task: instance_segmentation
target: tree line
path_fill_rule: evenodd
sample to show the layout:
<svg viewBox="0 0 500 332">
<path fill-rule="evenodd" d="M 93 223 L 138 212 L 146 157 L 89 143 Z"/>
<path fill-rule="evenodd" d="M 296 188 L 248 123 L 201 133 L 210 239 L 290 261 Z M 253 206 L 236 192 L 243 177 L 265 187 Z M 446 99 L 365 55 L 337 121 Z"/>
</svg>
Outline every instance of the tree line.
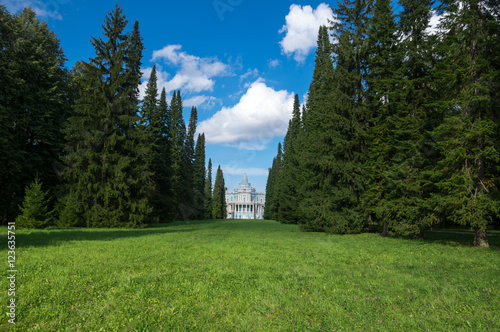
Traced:
<svg viewBox="0 0 500 332">
<path fill-rule="evenodd" d="M 396 14 L 389 0 L 340 0 L 330 25 L 319 28 L 313 76 L 302 110 L 297 95 L 287 133 L 270 169 L 266 190 L 265 218 L 275 219 L 283 223 L 296 223 L 305 231 L 319 231 L 339 234 L 358 233 L 376 225 L 384 235 L 422 238 L 425 230 L 438 224 L 466 226 L 475 230 L 475 246 L 488 246 L 486 228 L 500 225 L 500 43 L 499 6 L 497 1 L 469 1 L 443 0 L 435 7 L 433 0 L 398 0 L 399 10 Z M 441 18 L 437 31 L 431 34 L 430 21 L 433 14 L 438 14 Z"/>
<path fill-rule="evenodd" d="M 213 189 L 212 184 L 212 162 L 205 163 L 205 137 L 203 133 L 195 137 L 197 122 L 197 108 L 192 106 L 188 125 L 184 122 L 181 91 L 174 91 L 168 106 L 165 88 L 158 90 L 156 68 L 152 69 L 143 100 L 139 96 L 143 42 L 137 20 L 130 31 L 126 31 L 128 22 L 118 4 L 105 18 L 102 36 L 90 39 L 96 55 L 88 61 L 77 61 L 71 71 L 65 68 L 65 57 L 56 34 L 28 7 L 13 16 L 0 4 L 0 101 L 0 208 L 2 224 L 15 221 L 18 226 L 42 228 L 53 224 L 64 227 L 144 227 L 154 222 L 167 222 L 175 220 L 224 218 L 225 190 L 222 169 L 218 168 Z"/>
</svg>

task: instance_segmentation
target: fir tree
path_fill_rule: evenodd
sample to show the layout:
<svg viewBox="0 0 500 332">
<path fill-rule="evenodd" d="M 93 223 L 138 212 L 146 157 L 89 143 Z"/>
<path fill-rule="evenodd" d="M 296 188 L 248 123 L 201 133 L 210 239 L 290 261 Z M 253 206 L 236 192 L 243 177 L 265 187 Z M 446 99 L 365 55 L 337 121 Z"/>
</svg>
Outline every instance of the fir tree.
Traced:
<svg viewBox="0 0 500 332">
<path fill-rule="evenodd" d="M 212 163 L 210 158 L 209 160 L 207 169 L 206 180 L 205 178 L 204 199 L 205 197 L 204 206 L 204 218 L 207 219 L 211 219 L 212 217 Z"/>
<path fill-rule="evenodd" d="M 171 164 L 172 160 L 171 151 L 170 133 L 169 128 L 171 120 L 171 116 L 166 99 L 166 92 L 163 87 L 157 109 L 157 116 L 159 120 L 160 136 L 159 143 L 159 161 L 158 168 L 155 175 L 157 179 L 157 189 L 159 206 L 156 207 L 159 214 L 160 221 L 171 221 L 173 217 L 172 213 L 173 209 L 172 203 L 174 199 L 174 194 L 172 190 L 172 169 Z"/>
<path fill-rule="evenodd" d="M 189 214 L 187 202 L 188 197 L 186 177 L 185 160 L 186 155 L 185 152 L 186 126 L 183 119 L 182 111 L 183 109 L 180 91 L 174 91 L 171 103 L 171 121 L 169 124 L 169 135 L 171 151 L 172 183 L 172 190 L 174 195 L 173 200 L 173 220 L 185 217 Z"/>
<path fill-rule="evenodd" d="M 280 177 L 282 173 L 283 168 L 282 151 L 282 146 L 279 142 L 277 156 L 273 160 L 272 166 L 269 170 L 268 180 L 266 186 L 266 199 L 264 211 L 264 219 L 272 219 L 276 220 L 278 218 L 278 214 L 280 201 L 279 193 L 280 183 Z"/>
<path fill-rule="evenodd" d="M 187 200 L 184 202 L 189 202 L 194 214 L 196 214 L 196 208 L 193 204 L 195 199 L 194 194 L 194 181 L 193 166 L 195 154 L 195 142 L 194 137 L 196 132 L 197 118 L 197 111 L 196 107 L 192 107 L 190 115 L 190 119 L 188 125 L 187 135 L 186 135 L 184 151 L 185 153 L 185 166 L 184 166 L 186 181 L 186 186 Z"/>
<path fill-rule="evenodd" d="M 57 193 L 60 182 L 59 172 L 62 167 L 59 158 L 64 146 L 64 136 L 61 131 L 66 125 L 66 120 L 70 113 L 71 94 L 69 88 L 69 75 L 64 67 L 65 57 L 57 36 L 49 28 L 48 24 L 37 18 L 33 9 L 26 8 L 14 15 L 10 15 L 4 6 L 0 5 L 0 153 L 0 220 L 4 223 L 14 220 L 19 211 L 18 207 L 22 201 L 25 187 L 31 183 L 33 174 L 37 174 L 44 185 L 53 194 Z"/>
<path fill-rule="evenodd" d="M 399 197 L 399 193 L 395 190 L 391 175 L 399 165 L 394 158 L 397 153 L 398 142 L 393 134 L 398 128 L 395 122 L 396 108 L 398 104 L 395 99 L 395 95 L 398 88 L 398 81 L 396 77 L 396 72 L 401 62 L 402 55 L 398 53 L 397 42 L 397 29 L 390 0 L 376 0 L 373 15 L 370 21 L 367 42 L 367 57 L 368 71 L 366 80 L 368 89 L 367 94 L 367 107 L 371 125 L 369 132 L 370 136 L 369 160 L 366 166 L 366 173 L 370 175 L 370 181 L 363 202 L 365 210 L 383 224 L 383 235 L 388 235 L 388 221 L 394 219 L 398 209 L 395 202 Z"/>
<path fill-rule="evenodd" d="M 37 176 L 34 181 L 28 186 L 26 188 L 23 205 L 20 206 L 21 214 L 16 219 L 16 226 L 23 228 L 44 228 L 50 225 L 53 220 L 54 211 L 49 211 L 50 199 L 49 191 L 46 192 L 42 191 L 42 185 Z"/>
<path fill-rule="evenodd" d="M 196 143 L 193 166 L 193 185 L 194 199 L 193 206 L 196 211 L 194 218 L 197 219 L 203 219 L 204 215 L 205 193 L 205 172 L 206 174 L 205 165 L 205 134 L 199 134 Z"/>
<path fill-rule="evenodd" d="M 441 86 L 446 95 L 441 104 L 445 111 L 445 118 L 443 123 L 434 130 L 434 137 L 442 158 L 431 172 L 431 181 L 437 185 L 432 199 L 435 214 L 439 217 L 447 216 L 452 221 L 475 230 L 474 245 L 484 247 L 489 246 L 485 230 L 499 212 L 499 170 L 500 155 L 499 134 L 500 116 L 498 80 L 500 72 L 498 64 L 499 40 L 499 22 L 492 7 L 484 6 L 481 1 L 475 0 L 466 2 L 449 0 L 441 3 L 440 10 L 446 13 L 441 21 L 443 66 L 441 72 Z"/>
<path fill-rule="evenodd" d="M 298 95 L 296 93 L 294 102 L 292 119 L 290 120 L 287 132 L 284 140 L 283 149 L 283 169 L 279 187 L 279 203 L 277 220 L 283 223 L 297 223 L 299 218 L 298 213 L 298 205 L 300 201 L 300 194 L 298 178 L 299 166 L 298 154 L 299 152 L 299 136 L 301 133 L 300 104 Z"/>
<path fill-rule="evenodd" d="M 130 63 L 139 60 L 138 50 L 142 49 L 139 37 L 124 33 L 127 22 L 118 3 L 114 10 L 106 16 L 102 38 L 91 38 L 97 55 L 87 63 L 83 62 L 77 63 L 74 70 L 75 80 L 78 93 L 75 105 L 75 116 L 70 118 L 70 126 L 66 132 L 68 141 L 65 158 L 68 168 L 66 178 L 71 186 L 68 196 L 78 203 L 79 210 L 72 213 L 62 213 L 83 219 L 88 227 L 142 227 L 150 221 L 148 217 L 152 210 L 148 200 L 151 188 L 148 182 L 152 174 L 146 167 L 144 162 L 147 149 L 141 142 L 141 136 L 136 127 L 138 116 L 137 84 L 140 78 L 139 63 Z"/>
<path fill-rule="evenodd" d="M 225 189 L 225 185 L 222 171 L 219 164 L 216 175 L 213 192 L 212 199 L 212 219 L 225 219 L 227 215 L 226 210 Z"/>
</svg>

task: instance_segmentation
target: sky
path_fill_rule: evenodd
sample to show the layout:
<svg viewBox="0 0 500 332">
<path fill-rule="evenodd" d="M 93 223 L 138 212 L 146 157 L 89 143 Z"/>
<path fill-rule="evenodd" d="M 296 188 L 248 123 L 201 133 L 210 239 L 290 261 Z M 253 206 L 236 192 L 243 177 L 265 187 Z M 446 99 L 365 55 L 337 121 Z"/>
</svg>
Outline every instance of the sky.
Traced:
<svg viewBox="0 0 500 332">
<path fill-rule="evenodd" d="M 132 1 L 120 0 L 119 4 L 129 22 L 127 30 L 131 30 L 137 19 L 145 48 L 142 61 L 143 83 L 140 89 L 143 95 L 153 64 L 157 66 L 159 90 L 165 87 L 169 100 L 174 90 L 180 89 L 184 107 L 184 120 L 188 121 L 192 105 L 198 109 L 198 133 L 204 132 L 206 139 L 206 156 L 212 160 L 214 179 L 218 164 L 223 169 L 226 187 L 230 190 L 237 186 L 246 172 L 250 183 L 260 192 L 265 192 L 268 171 L 276 154 L 278 143 L 283 141 L 292 112 L 294 94 L 298 94 L 303 104 L 314 70 L 314 56 L 318 27 L 333 19 L 330 4 L 320 1 L 287 1 L 235 0 Z M 32 7 L 40 18 L 46 21 L 59 38 L 67 60 L 66 66 L 71 69 L 76 61 L 86 61 L 96 55 L 89 39 L 102 36 L 102 25 L 106 16 L 114 7 L 115 1 L 75 0 L 0 0 L 10 13 L 14 13 L 26 6 Z"/>
</svg>

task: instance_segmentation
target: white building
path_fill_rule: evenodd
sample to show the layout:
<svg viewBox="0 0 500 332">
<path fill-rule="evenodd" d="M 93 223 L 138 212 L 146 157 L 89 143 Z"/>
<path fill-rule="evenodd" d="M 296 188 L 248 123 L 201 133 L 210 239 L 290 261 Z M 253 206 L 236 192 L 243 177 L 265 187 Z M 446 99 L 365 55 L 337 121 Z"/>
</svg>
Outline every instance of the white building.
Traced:
<svg viewBox="0 0 500 332">
<path fill-rule="evenodd" d="M 265 200 L 265 193 L 259 193 L 253 188 L 251 186 L 245 173 L 238 188 L 237 186 L 233 192 L 226 191 L 227 217 L 229 219 L 262 219 L 263 217 Z"/>
</svg>

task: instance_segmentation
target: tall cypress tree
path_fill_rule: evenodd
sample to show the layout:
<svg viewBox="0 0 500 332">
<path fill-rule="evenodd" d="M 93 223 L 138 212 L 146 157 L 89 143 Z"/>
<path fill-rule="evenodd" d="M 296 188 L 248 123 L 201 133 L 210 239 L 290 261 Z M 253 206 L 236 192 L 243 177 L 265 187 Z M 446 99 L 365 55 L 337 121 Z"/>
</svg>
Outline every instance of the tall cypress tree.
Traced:
<svg viewBox="0 0 500 332">
<path fill-rule="evenodd" d="M 160 97 L 157 109 L 157 117 L 159 120 L 160 137 L 158 142 L 159 146 L 159 163 L 156 171 L 158 200 L 160 206 L 156 207 L 159 214 L 160 221 L 171 221 L 173 216 L 172 215 L 174 195 L 172 189 L 172 169 L 171 164 L 172 158 L 171 154 L 170 129 L 171 115 L 166 98 L 166 91 L 163 87 Z"/>
<path fill-rule="evenodd" d="M 105 18 L 103 37 L 91 39 L 97 55 L 87 63 L 79 62 L 75 67 L 75 81 L 78 91 L 75 107 L 76 115 L 70 118 L 70 125 L 66 133 L 68 141 L 65 158 L 68 167 L 66 178 L 72 187 L 65 200 L 66 208 L 62 215 L 65 223 L 72 224 L 82 219 L 88 227 L 141 227 L 149 222 L 148 217 L 152 210 L 147 199 L 151 188 L 148 183 L 151 173 L 145 166 L 144 162 L 146 149 L 140 140 L 140 135 L 136 128 L 138 108 L 137 85 L 140 80 L 139 61 L 142 48 L 140 40 L 136 34 L 125 34 L 127 21 L 117 3 L 115 7 Z"/>
<path fill-rule="evenodd" d="M 298 213 L 298 205 L 301 200 L 298 180 L 299 164 L 298 155 L 299 151 L 298 140 L 301 133 L 300 104 L 298 95 L 296 93 L 294 101 L 293 112 L 284 141 L 283 150 L 283 169 L 279 187 L 279 194 L 278 221 L 285 223 L 297 223 L 299 218 Z"/>
<path fill-rule="evenodd" d="M 226 208 L 225 189 L 225 185 L 222 171 L 219 164 L 217 171 L 214 186 L 212 200 L 212 219 L 225 219 L 227 215 Z"/>
<path fill-rule="evenodd" d="M 194 181 L 193 166 L 195 155 L 195 137 L 197 121 L 197 111 L 196 107 L 192 107 L 189 120 L 185 142 L 184 153 L 185 151 L 185 166 L 186 188 L 187 198 L 186 202 L 192 205 L 194 204 Z M 196 214 L 194 206 L 191 206 L 194 214 Z"/>
<path fill-rule="evenodd" d="M 212 217 L 212 164 L 211 159 L 209 159 L 206 176 L 205 182 L 204 195 L 205 200 L 204 203 L 204 218 L 207 219 L 211 219 Z"/>
<path fill-rule="evenodd" d="M 205 134 L 199 134 L 196 143 L 193 166 L 193 189 L 194 195 L 193 200 L 193 206 L 196 212 L 193 218 L 199 219 L 203 219 L 204 215 L 205 193 L 205 175 L 206 171 L 205 166 Z"/>
<path fill-rule="evenodd" d="M 441 54 L 443 55 L 443 67 L 440 72 L 444 96 L 441 104 L 445 112 L 444 122 L 434 130 L 434 136 L 442 158 L 431 172 L 431 181 L 436 183 L 436 190 L 432 200 L 435 214 L 439 217 L 446 216 L 454 222 L 464 226 L 468 226 L 475 230 L 475 246 L 488 247 L 486 228 L 499 212 L 500 146 L 499 141 L 500 116 L 498 79 L 500 72 L 498 63 L 500 28 L 498 18 L 492 7 L 486 6 L 479 0 L 463 2 L 449 0 L 441 3 L 440 10 L 446 12 L 441 22 L 443 30 Z"/>
<path fill-rule="evenodd" d="M 69 75 L 64 67 L 65 57 L 57 36 L 49 28 L 48 24 L 37 18 L 34 11 L 27 8 L 13 16 L 0 4 L 0 159 L 0 221 L 4 223 L 14 220 L 19 211 L 18 207 L 24 197 L 24 189 L 37 174 L 45 190 L 51 189 L 51 193 L 55 194 L 60 183 L 58 173 L 62 165 L 59 160 L 65 141 L 61 129 L 66 126 L 66 120 L 70 113 L 70 102 L 72 97 L 69 90 Z"/>
</svg>

